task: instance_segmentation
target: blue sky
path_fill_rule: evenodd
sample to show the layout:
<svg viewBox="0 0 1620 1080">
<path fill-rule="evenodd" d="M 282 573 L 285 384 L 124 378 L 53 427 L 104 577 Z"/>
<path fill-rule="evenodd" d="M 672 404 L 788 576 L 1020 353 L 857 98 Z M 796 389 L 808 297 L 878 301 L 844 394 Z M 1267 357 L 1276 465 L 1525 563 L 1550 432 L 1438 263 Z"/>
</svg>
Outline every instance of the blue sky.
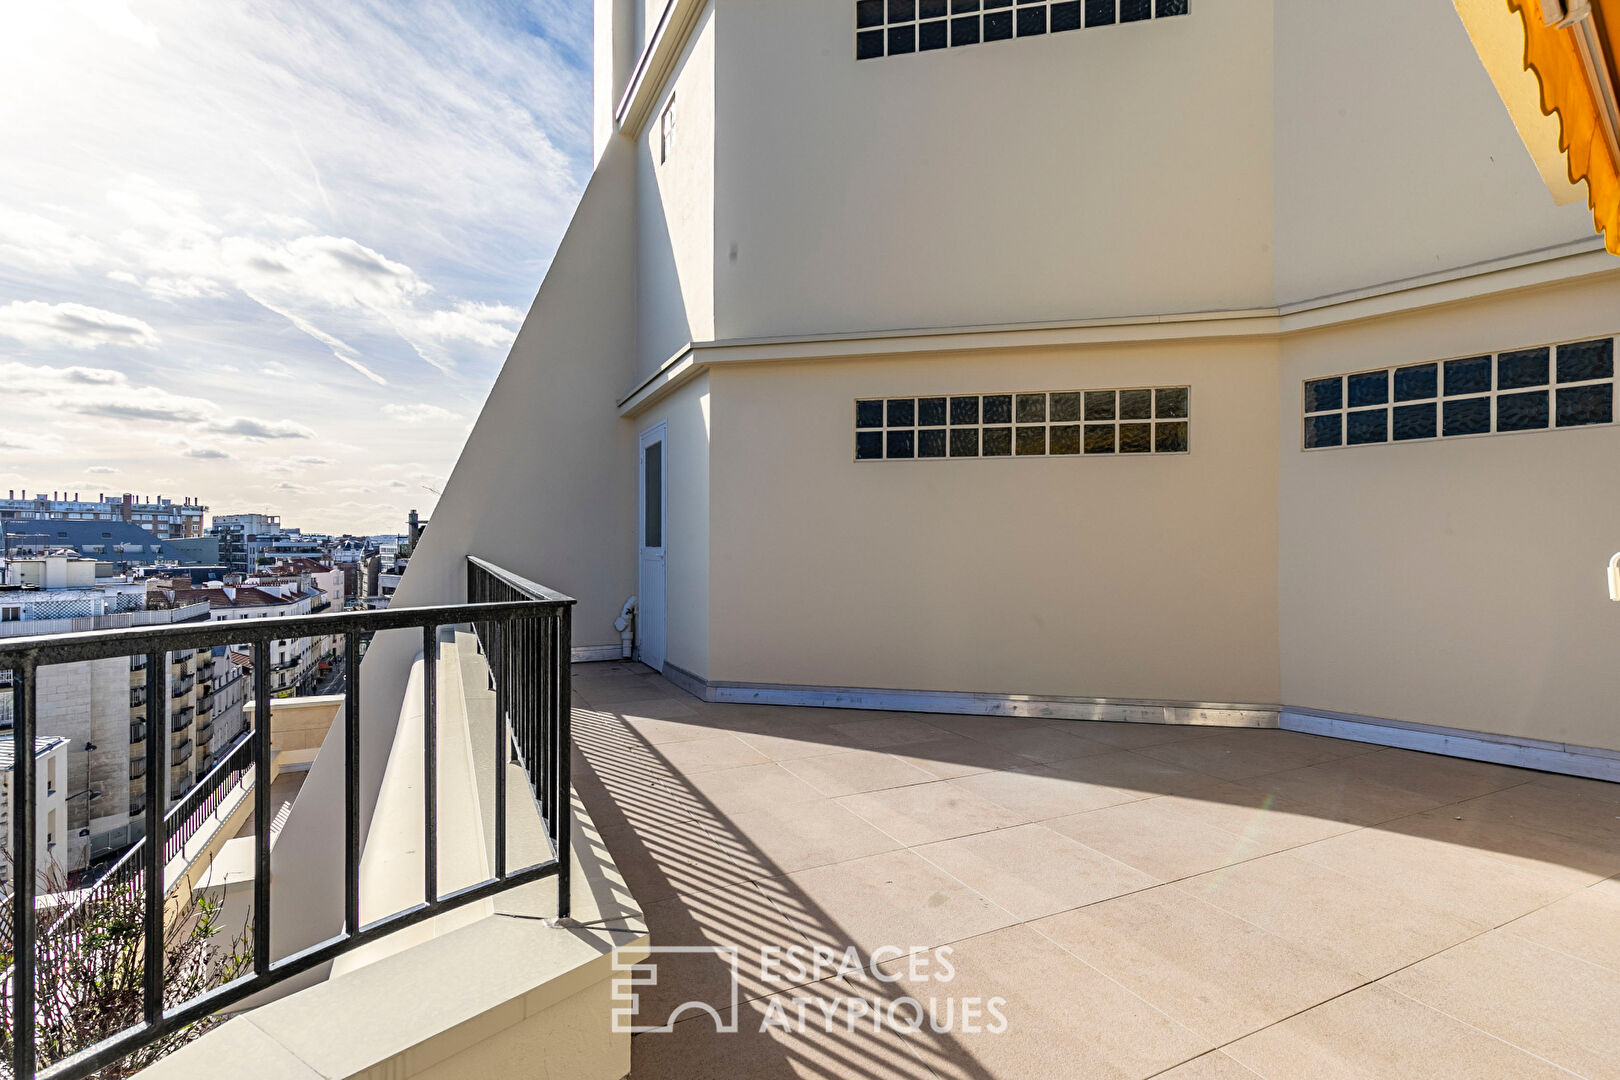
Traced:
<svg viewBox="0 0 1620 1080">
<path fill-rule="evenodd" d="M 396 0 L 0 0 L 0 488 L 201 497 L 216 512 L 271 511 L 309 530 L 398 531 L 407 509 L 431 507 L 478 413 L 590 172 L 590 3 L 586 0 L 407 2 Z"/>
</svg>

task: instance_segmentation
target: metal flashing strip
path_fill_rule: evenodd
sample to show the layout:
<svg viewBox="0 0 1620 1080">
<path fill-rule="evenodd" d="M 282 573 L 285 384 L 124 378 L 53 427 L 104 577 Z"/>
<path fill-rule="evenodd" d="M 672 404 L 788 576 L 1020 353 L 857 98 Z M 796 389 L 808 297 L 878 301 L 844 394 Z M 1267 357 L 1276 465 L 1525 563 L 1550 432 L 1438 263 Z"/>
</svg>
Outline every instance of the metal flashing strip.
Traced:
<svg viewBox="0 0 1620 1080">
<path fill-rule="evenodd" d="M 1281 729 L 1423 752 L 1594 779 L 1620 782 L 1620 752 L 1583 746 L 1315 710 L 1284 708 L 1278 721 Z"/>
<path fill-rule="evenodd" d="M 615 661 L 623 659 L 622 652 L 622 645 L 618 644 L 594 646 L 576 646 L 571 649 L 571 662 L 576 663 Z"/>
<path fill-rule="evenodd" d="M 928 691 L 798 685 L 710 682 L 667 662 L 663 674 L 669 682 L 703 700 L 716 703 L 779 705 L 822 708 L 1209 726 L 1270 728 L 1277 726 L 1278 706 L 1270 705 L 1071 697 L 943 691 Z"/>
<path fill-rule="evenodd" d="M 1273 728 L 1574 776 L 1620 782 L 1620 751 L 1346 714 L 1273 705 L 1119 699 L 726 682 L 712 682 L 667 662 L 662 677 L 684 691 L 706 702 L 823 708 L 1246 728 Z"/>
</svg>

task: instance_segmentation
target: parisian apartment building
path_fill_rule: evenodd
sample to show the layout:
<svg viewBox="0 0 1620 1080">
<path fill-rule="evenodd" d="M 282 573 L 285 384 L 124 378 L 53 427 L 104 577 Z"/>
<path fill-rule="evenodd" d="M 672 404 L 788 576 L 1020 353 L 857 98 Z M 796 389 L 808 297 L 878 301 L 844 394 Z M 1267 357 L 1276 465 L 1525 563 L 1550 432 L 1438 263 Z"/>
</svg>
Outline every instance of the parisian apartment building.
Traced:
<svg viewBox="0 0 1620 1080">
<path fill-rule="evenodd" d="M 78 492 L 36 492 L 31 498 L 27 490 L 10 489 L 6 498 L 0 500 L 0 521 L 76 521 L 133 523 L 162 539 L 196 538 L 204 535 L 204 521 L 208 507 L 193 497 L 183 497 L 179 503 L 161 496 L 149 497 L 127 493 L 115 496 L 99 493 L 94 501 L 81 499 Z"/>
<path fill-rule="evenodd" d="M 148 657 L 116 658 L 41 667 L 37 675 L 38 734 L 65 740 L 59 786 L 65 786 L 65 826 L 57 851 L 61 867 L 69 873 L 128 846 L 143 834 L 147 787 L 146 739 L 165 739 L 171 801 L 183 796 L 212 763 L 209 751 L 214 703 L 207 691 L 211 658 L 188 650 L 172 653 L 158 683 L 167 698 L 166 731 L 152 731 L 148 721 Z M 177 599 L 173 594 L 127 578 L 96 578 L 97 560 L 64 554 L 10 559 L 0 591 L 0 638 L 167 625 L 208 620 L 211 608 L 203 600 Z M 10 729 L 12 719 L 11 686 L 0 684 L 0 728 Z M 9 671 L 0 680 L 9 685 Z"/>
<path fill-rule="evenodd" d="M 34 754 L 36 804 L 39 808 L 35 828 L 35 850 L 44 856 L 36 860 L 39 889 L 51 889 L 55 883 L 55 879 L 66 867 L 55 862 L 66 849 L 67 812 L 66 759 L 68 740 L 60 736 L 40 736 L 35 739 Z M 12 836 L 12 786 L 19 765 L 15 738 L 10 731 L 0 731 L 0 836 Z M 0 845 L 0 871 L 9 876 L 13 871 L 8 845 Z"/>
</svg>

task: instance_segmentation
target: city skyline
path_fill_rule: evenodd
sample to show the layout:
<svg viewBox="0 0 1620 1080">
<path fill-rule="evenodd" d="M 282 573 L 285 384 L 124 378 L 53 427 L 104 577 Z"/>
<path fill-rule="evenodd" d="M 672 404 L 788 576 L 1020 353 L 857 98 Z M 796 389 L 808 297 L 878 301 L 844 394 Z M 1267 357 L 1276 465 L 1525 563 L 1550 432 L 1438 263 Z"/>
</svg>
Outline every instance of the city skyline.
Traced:
<svg viewBox="0 0 1620 1080">
<path fill-rule="evenodd" d="M 273 12 L 123 0 L 78 0 L 49 7 L 4 3 L 12 33 L 0 45 L 0 118 L 19 149 L 0 164 L 0 488 L 193 496 L 224 513 L 269 512 L 316 532 L 396 532 L 412 507 L 430 513 L 560 237 L 590 164 L 589 130 L 580 113 L 588 95 L 589 7 L 560 0 L 470 5 L 279 5 Z"/>
</svg>

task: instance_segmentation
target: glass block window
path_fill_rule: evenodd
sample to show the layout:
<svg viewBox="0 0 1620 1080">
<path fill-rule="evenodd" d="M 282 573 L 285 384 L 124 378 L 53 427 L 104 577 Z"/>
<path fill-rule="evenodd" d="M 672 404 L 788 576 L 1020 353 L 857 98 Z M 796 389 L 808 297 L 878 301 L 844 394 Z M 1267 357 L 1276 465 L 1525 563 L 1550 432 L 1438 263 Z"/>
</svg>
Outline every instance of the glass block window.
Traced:
<svg viewBox="0 0 1620 1080">
<path fill-rule="evenodd" d="M 1120 23 L 1129 23 L 1189 14 L 1189 0 L 855 0 L 856 59 L 863 60 L 1063 32 Z"/>
<path fill-rule="evenodd" d="M 1608 337 L 1305 380 L 1303 387 L 1303 448 L 1308 450 L 1608 424 L 1614 423 L 1615 338 Z"/>
<path fill-rule="evenodd" d="M 1174 386 L 863 399 L 855 401 L 855 455 L 856 461 L 1020 457 L 1110 456 L 1189 453 L 1190 449 L 1190 387 Z"/>
</svg>

